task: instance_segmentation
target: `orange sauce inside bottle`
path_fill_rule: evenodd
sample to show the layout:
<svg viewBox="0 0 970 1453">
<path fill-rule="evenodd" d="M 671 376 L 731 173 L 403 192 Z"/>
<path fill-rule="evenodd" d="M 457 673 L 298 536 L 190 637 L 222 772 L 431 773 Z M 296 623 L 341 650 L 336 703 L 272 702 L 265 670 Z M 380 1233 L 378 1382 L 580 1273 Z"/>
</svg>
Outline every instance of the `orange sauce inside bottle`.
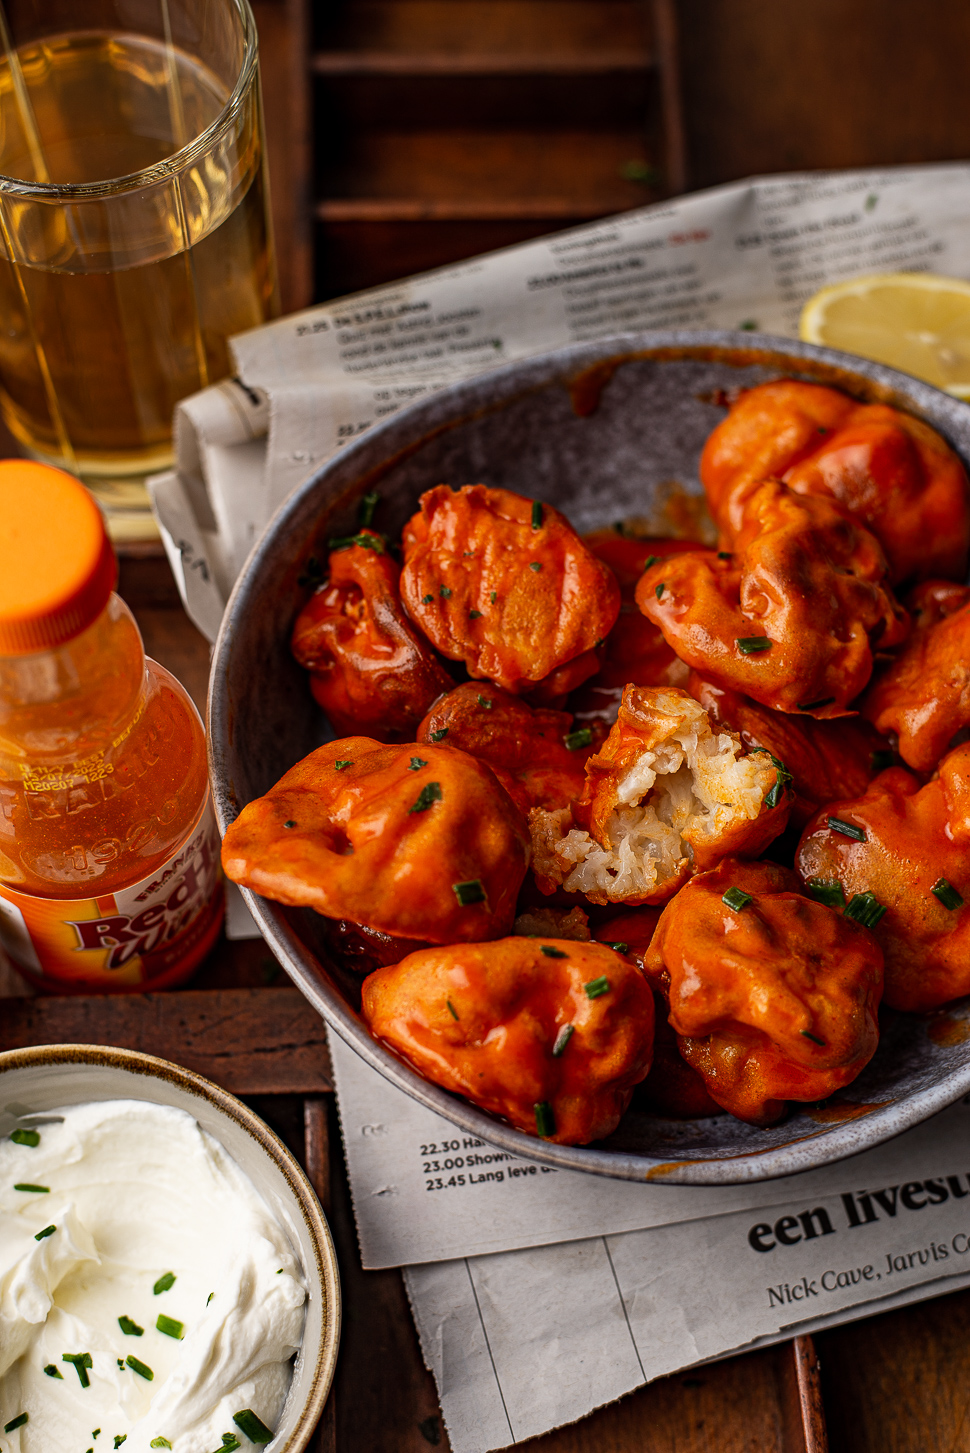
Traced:
<svg viewBox="0 0 970 1453">
<path fill-rule="evenodd" d="M 126 605 L 116 595 L 89 629 L 56 649 L 28 656 L 0 657 L 0 882 L 19 892 L 51 898 L 102 897 L 148 876 L 170 859 L 192 827 L 205 798 L 207 783 L 204 731 L 199 716 L 183 688 L 163 667 L 145 658 L 137 627 Z"/>
</svg>

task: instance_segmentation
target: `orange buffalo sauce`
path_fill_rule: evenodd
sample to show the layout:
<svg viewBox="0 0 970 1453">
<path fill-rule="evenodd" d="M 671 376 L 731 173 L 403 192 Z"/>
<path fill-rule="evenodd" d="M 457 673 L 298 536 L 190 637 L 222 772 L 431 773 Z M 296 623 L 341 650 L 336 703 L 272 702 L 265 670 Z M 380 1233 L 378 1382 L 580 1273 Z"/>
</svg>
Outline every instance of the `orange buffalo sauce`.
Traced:
<svg viewBox="0 0 970 1453">
<path fill-rule="evenodd" d="M 0 943 L 22 972 L 45 989 L 110 992 L 174 986 L 191 973 L 218 935 L 222 912 L 218 838 L 209 801 L 203 725 L 185 690 L 164 668 L 146 658 L 137 626 L 126 604 L 112 591 L 118 570 L 99 512 L 86 492 L 70 475 L 22 460 L 0 462 Z"/>
</svg>

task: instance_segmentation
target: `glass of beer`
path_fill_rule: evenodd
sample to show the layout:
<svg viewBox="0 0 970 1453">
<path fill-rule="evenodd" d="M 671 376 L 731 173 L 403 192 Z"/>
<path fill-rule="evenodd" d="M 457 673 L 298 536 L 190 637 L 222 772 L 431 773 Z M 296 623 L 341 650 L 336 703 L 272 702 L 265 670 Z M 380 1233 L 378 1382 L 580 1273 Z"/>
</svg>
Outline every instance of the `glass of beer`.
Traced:
<svg viewBox="0 0 970 1453">
<path fill-rule="evenodd" d="M 172 463 L 172 408 L 180 400 L 230 373 L 229 336 L 257 326 L 279 310 L 262 130 L 255 23 L 247 0 L 0 0 L 0 406 L 4 420 L 27 454 L 79 474 L 107 509 L 117 536 L 139 534 L 137 524 L 124 528 L 123 513 L 148 509 L 143 477 Z"/>
</svg>

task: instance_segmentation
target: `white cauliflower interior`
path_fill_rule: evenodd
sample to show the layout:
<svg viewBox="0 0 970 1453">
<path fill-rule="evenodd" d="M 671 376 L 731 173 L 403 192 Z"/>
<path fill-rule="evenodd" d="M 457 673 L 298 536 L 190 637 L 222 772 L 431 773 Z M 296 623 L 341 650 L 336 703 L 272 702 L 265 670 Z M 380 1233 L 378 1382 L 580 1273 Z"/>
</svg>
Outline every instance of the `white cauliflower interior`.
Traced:
<svg viewBox="0 0 970 1453">
<path fill-rule="evenodd" d="M 536 872 L 560 883 L 569 892 L 581 892 L 597 903 L 651 899 L 670 881 L 682 877 L 694 858 L 694 846 L 713 844 L 730 829 L 759 815 L 765 797 L 775 783 L 776 770 L 768 754 L 743 755 L 739 736 L 730 732 L 713 733 L 706 711 L 690 698 L 676 698 L 677 725 L 665 739 L 643 751 L 617 783 L 617 804 L 605 826 L 606 847 L 574 824 L 569 808 L 551 812 L 537 809 L 530 815 Z"/>
</svg>

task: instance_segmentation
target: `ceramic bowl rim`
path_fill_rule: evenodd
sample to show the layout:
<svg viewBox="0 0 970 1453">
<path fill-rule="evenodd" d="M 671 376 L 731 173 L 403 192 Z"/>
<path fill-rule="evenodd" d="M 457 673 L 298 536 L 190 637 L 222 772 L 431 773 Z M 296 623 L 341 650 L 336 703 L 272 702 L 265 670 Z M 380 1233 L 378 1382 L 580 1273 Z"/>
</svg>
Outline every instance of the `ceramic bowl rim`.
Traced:
<svg viewBox="0 0 970 1453">
<path fill-rule="evenodd" d="M 316 1279 L 322 1291 L 326 1313 L 309 1393 L 292 1431 L 278 1453 L 304 1453 L 322 1415 L 333 1378 L 339 1344 L 342 1316 L 341 1295 L 336 1253 L 329 1227 L 308 1177 L 296 1157 L 265 1122 L 237 1098 L 200 1074 L 157 1056 L 116 1046 L 65 1043 L 24 1047 L 0 1051 L 0 1078 L 8 1071 L 29 1067 L 54 1067 L 71 1064 L 109 1067 L 168 1082 L 181 1090 L 203 1100 L 246 1132 L 281 1172 L 299 1206 L 314 1251 Z"/>
</svg>

